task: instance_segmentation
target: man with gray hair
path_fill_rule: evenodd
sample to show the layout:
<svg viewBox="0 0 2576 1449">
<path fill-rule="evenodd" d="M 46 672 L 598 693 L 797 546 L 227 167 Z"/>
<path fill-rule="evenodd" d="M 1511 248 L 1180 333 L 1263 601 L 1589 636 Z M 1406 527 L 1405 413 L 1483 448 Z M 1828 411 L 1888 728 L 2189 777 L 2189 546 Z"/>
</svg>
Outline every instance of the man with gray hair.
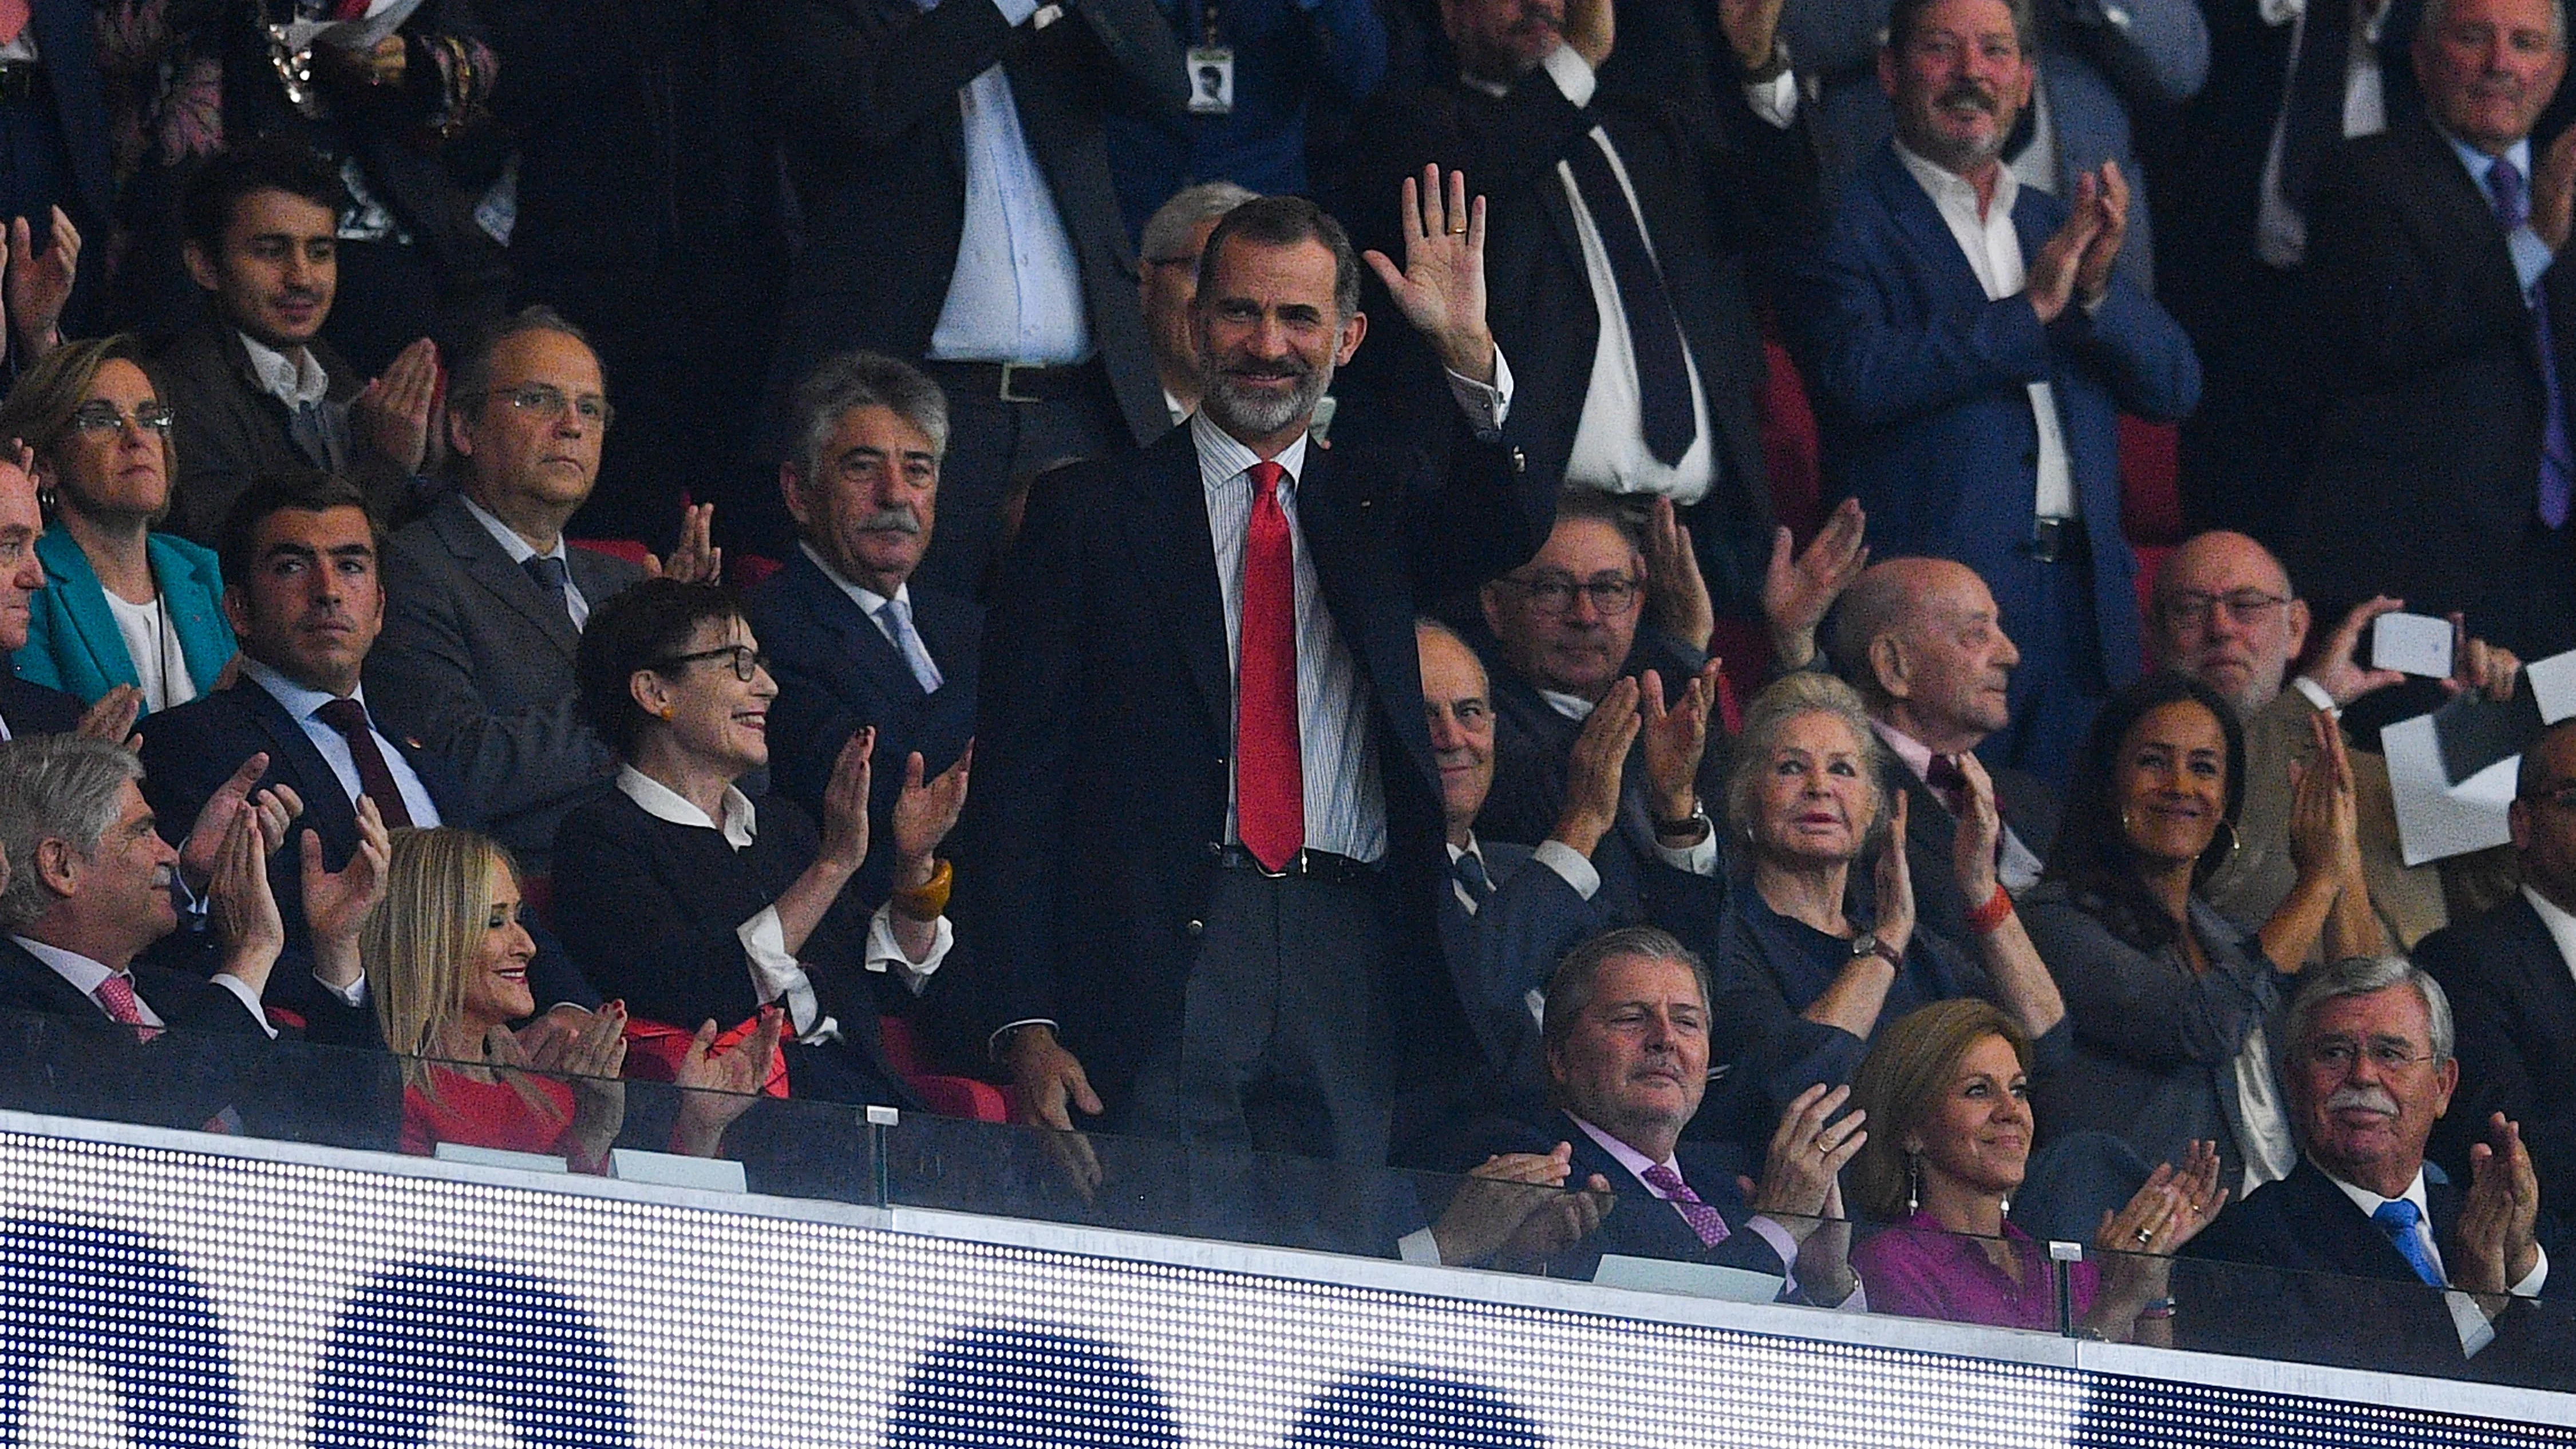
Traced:
<svg viewBox="0 0 2576 1449">
<path fill-rule="evenodd" d="M 2451 1012 L 2440 984 L 2400 956 L 2350 957 L 2310 969 L 2287 1015 L 2282 1077 L 2305 1158 L 2292 1173 L 2229 1207 L 2186 1250 L 2192 1258 L 2277 1271 L 2283 1280 L 2212 1269 L 2176 1284 L 2178 1346 L 2326 1361 L 2382 1370 L 2515 1379 L 2547 1367 L 2541 1338 L 2564 1344 L 2563 1330 L 2524 1301 L 2542 1292 L 2549 1260 L 2539 1240 L 2540 1192 L 2519 1127 L 2500 1112 L 2492 1114 L 2488 1142 L 2472 1150 L 2467 1191 L 2425 1165 L 2425 1144 L 2458 1085 Z M 2441 1293 L 2362 1289 L 2354 1279 L 2451 1290 Z"/>
<path fill-rule="evenodd" d="M 944 393 L 917 368 L 889 357 L 856 351 L 825 360 L 796 391 L 790 454 L 780 467 L 780 492 L 799 533 L 798 550 L 778 575 L 750 593 L 745 610 L 780 689 L 770 714 L 772 786 L 817 815 L 841 747 L 862 727 L 876 730 L 871 816 L 874 839 L 890 839 L 892 812 L 907 779 L 945 773 L 963 757 L 973 735 L 982 611 L 971 599 L 910 583 L 931 541 L 949 421 Z M 890 885 L 892 851 L 874 851 L 852 886 L 860 899 L 882 899 Z"/>
<path fill-rule="evenodd" d="M 566 547 L 563 526 L 592 494 L 612 413 L 597 357 L 581 331 L 541 305 L 505 320 L 455 372 L 447 428 L 459 489 L 392 538 L 383 558 L 388 611 L 381 637 L 367 659 L 365 682 L 382 720 L 446 758 L 491 832 L 532 872 L 546 869 L 556 827 L 567 810 L 604 792 L 615 765 L 578 712 L 572 665 L 582 627 L 595 605 L 662 566 L 648 554 L 643 568 L 601 552 Z M 711 505 L 688 509 L 668 571 L 690 580 L 717 578 L 721 559 L 708 545 Z"/>
<path fill-rule="evenodd" d="M 1254 192 L 1233 182 L 1218 180 L 1187 186 L 1164 202 L 1144 225 L 1139 244 L 1140 297 L 1158 376 L 1175 427 L 1184 421 L 1198 405 L 1200 364 L 1191 321 L 1201 254 L 1217 223 L 1238 204 L 1257 198 Z"/>
<path fill-rule="evenodd" d="M 195 968 L 138 964 L 136 958 L 179 926 L 178 850 L 163 841 L 138 785 L 144 770 L 136 755 L 113 744 L 70 736 L 32 736 L 0 744 L 0 847 L 8 861 L 0 907 L 0 1009 L 67 1017 L 127 1045 L 149 1043 L 169 1031 L 273 1036 L 259 1001 L 285 939 L 263 865 L 283 816 L 238 810 L 221 849 L 210 896 L 220 944 Z"/>
</svg>

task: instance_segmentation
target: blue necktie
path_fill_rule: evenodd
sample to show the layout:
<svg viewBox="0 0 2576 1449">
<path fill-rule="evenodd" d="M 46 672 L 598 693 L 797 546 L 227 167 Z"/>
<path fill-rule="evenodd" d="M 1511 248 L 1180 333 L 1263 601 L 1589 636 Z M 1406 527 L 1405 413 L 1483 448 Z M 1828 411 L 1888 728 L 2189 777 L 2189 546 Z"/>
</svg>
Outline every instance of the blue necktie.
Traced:
<svg viewBox="0 0 2576 1449">
<path fill-rule="evenodd" d="M 2416 1228 L 2421 1216 L 2420 1211 L 2412 1201 L 2401 1198 L 2384 1202 L 2372 1215 L 2373 1223 L 2389 1236 L 2396 1249 L 2425 1284 L 2438 1287 L 2444 1286 L 2444 1278 Z"/>
<path fill-rule="evenodd" d="M 2541 522 L 2554 530 L 2564 525 L 2570 513 L 2571 488 L 2576 488 L 2576 450 L 2571 450 L 2554 354 L 2554 344 L 2546 298 L 2536 285 L 2524 298 L 2533 317 L 2540 370 L 2544 386 L 2544 436 L 2535 507 Z M 2528 222 L 2529 199 L 2521 173 L 2509 159 L 2499 158 L 2488 171 L 2487 183 L 2495 215 L 2508 236 Z"/>
<path fill-rule="evenodd" d="M 1452 863 L 1452 875 L 1456 883 L 1465 889 L 1469 899 L 1481 906 L 1493 893 L 1495 888 L 1477 852 L 1470 850 L 1461 853 Z"/>
</svg>

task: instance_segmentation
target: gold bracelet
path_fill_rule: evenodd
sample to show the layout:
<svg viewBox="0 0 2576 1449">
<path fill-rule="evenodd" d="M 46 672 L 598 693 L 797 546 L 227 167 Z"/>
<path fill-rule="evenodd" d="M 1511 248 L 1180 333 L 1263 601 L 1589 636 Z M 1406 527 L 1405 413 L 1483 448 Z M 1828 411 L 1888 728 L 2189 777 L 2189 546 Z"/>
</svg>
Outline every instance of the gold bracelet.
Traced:
<svg viewBox="0 0 2576 1449">
<path fill-rule="evenodd" d="M 953 867 L 949 861 L 941 858 L 929 879 L 919 886 L 894 890 L 890 901 L 898 912 L 910 919 L 921 922 L 935 921 L 944 913 L 953 885 Z"/>
</svg>

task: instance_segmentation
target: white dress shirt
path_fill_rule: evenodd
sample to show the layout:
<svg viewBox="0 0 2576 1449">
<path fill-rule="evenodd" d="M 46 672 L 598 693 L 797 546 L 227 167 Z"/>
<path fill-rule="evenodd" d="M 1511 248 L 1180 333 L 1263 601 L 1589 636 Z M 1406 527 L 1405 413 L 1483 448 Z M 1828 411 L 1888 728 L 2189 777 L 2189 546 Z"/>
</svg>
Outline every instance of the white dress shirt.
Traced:
<svg viewBox="0 0 2576 1449">
<path fill-rule="evenodd" d="M 2473 1357 L 2496 1338 L 2492 1323 L 2471 1293 L 2455 1290 L 2444 1294 L 2465 1357 Z M 2448 1274 L 2431 1222 L 2424 1175 L 2420 1167 L 2402 1196 L 2416 1207 L 2417 1217 L 2413 1231 L 2421 1247 L 2447 1284 Z M 2327 1177 L 2368 1217 L 2391 1199 L 2328 1173 Z M 2537 1296 L 2545 1285 L 2549 1264 L 2544 1250 L 2535 1242 L 2535 1268 L 2507 1291 L 2517 1296 Z"/>
<path fill-rule="evenodd" d="M 838 1020 L 822 1012 L 807 970 L 785 946 L 783 926 L 774 903 L 739 924 L 735 932 L 745 951 L 747 968 L 762 1001 L 781 1000 L 797 1041 L 811 1045 L 842 1038 Z M 737 788 L 728 784 L 721 802 L 722 824 L 683 797 L 631 766 L 622 766 L 614 781 L 618 789 L 647 814 L 671 824 L 719 831 L 733 851 L 747 849 L 757 837 L 756 806 Z M 871 972 L 893 971 L 915 995 L 921 994 L 953 945 L 953 929 L 944 914 L 936 923 L 933 945 L 925 959 L 917 962 L 907 956 L 895 936 L 889 901 L 871 916 L 864 949 L 864 967 Z"/>
<path fill-rule="evenodd" d="M 353 806 L 364 792 L 348 739 L 318 716 L 318 711 L 337 696 L 295 683 L 246 655 L 241 656 L 242 674 L 263 689 L 287 711 L 332 770 Z M 437 807 L 402 750 L 375 727 L 370 710 L 370 729 L 413 827 L 430 827 L 442 823 Z M 349 696 L 365 705 L 362 688 Z"/>
<path fill-rule="evenodd" d="M 266 391 L 292 410 L 304 404 L 324 402 L 329 384 L 327 374 L 309 348 L 300 349 L 301 357 L 292 358 L 266 346 L 246 333 L 237 333 L 245 348 L 254 373 Z"/>
<path fill-rule="evenodd" d="M 927 355 L 934 359 L 1057 365 L 1084 362 L 1092 353 L 1092 344 L 1077 254 L 1044 173 L 1033 155 L 1004 68 L 996 62 L 957 91 L 963 126 L 965 201 L 958 253 Z M 1037 0 L 989 0 L 1014 27 L 1028 23 L 1039 8 Z M 925 13 L 941 0 L 916 0 Z M 957 4 L 988 3 L 984 0 L 949 0 Z"/>
<path fill-rule="evenodd" d="M 1974 184 L 1894 142 L 1901 161 L 1937 207 L 1990 301 L 2022 294 L 2027 284 L 2024 258 L 2011 213 L 2021 184 L 2012 169 L 1999 166 L 1990 203 L 1981 214 Z M 2044 378 L 2027 384 L 2037 432 L 2037 477 L 2033 514 L 2039 518 L 2071 518 L 2081 513 L 2052 384 Z"/>
<path fill-rule="evenodd" d="M 2256 251 L 2266 263 L 2284 270 L 2296 267 L 2303 259 L 2306 240 L 2305 217 L 2282 192 L 2281 173 L 2297 66 L 2306 63 L 2306 0 L 2259 0 L 2258 8 L 2266 25 L 2290 24 L 2292 28 L 2280 110 L 2272 128 L 2260 183 Z M 2341 135 L 2347 139 L 2377 134 L 2386 129 L 2385 93 L 2378 48 L 2389 9 L 2385 0 L 2369 4 L 2367 21 L 2348 29 Z"/>
<path fill-rule="evenodd" d="M 469 512 L 501 546 L 514 563 L 522 566 L 541 554 L 513 529 L 468 496 L 460 493 L 459 498 Z M 564 602 L 573 625 L 577 631 L 586 626 L 590 605 L 569 571 L 568 545 L 559 535 L 553 548 L 541 555 L 566 563 Z"/>
<path fill-rule="evenodd" d="M 97 990 L 110 976 L 127 976 L 130 982 L 130 973 L 110 971 L 104 964 L 72 951 L 14 934 L 11 939 L 99 1007 L 102 1016 L 109 1015 L 104 1005 L 98 1003 Z M 274 1039 L 277 1034 L 249 983 L 229 974 L 212 975 L 211 982 L 227 990 L 239 1001 L 265 1034 Z M 138 991 L 135 995 L 136 1013 L 142 1025 L 166 1029 L 166 1023 Z"/>
</svg>

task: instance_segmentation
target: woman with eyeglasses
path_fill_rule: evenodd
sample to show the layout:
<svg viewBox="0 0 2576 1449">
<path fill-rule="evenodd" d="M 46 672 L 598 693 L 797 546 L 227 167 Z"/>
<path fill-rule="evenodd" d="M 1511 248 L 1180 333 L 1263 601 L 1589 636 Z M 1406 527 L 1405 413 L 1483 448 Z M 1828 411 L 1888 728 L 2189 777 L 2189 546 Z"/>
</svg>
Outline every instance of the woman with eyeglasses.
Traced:
<svg viewBox="0 0 2576 1449">
<path fill-rule="evenodd" d="M 2298 1160 L 2271 1052 L 2282 1004 L 2321 931 L 2327 960 L 2368 952 L 2382 940 L 2361 874 L 2351 773 L 2338 730 L 2319 715 L 2314 766 L 2295 778 L 2289 840 L 2298 878 L 2288 897 L 2256 933 L 2234 926 L 2201 897 L 2200 886 L 2236 847 L 2233 826 L 2246 790 L 2243 738 L 2235 710 L 2200 682 L 2167 673 L 2143 679 L 2106 701 L 2084 745 L 2043 880 L 2020 903 L 2029 929 L 2063 994 L 2074 1035 L 2073 1060 L 2037 1083 L 2038 1116 L 2052 1134 L 2099 1130 L 2124 1140 L 2144 1162 L 2179 1161 L 2197 1141 L 2216 1141 L 2224 1184 L 2242 1195 L 2287 1174 Z"/>
<path fill-rule="evenodd" d="M 174 464 L 168 407 L 159 401 L 135 338 L 121 336 L 59 345 L 25 373 L 0 406 L 0 440 L 18 439 L 34 451 L 34 472 L 48 527 L 36 546 L 47 584 L 32 600 L 28 643 L 14 656 L 18 675 L 93 703 L 116 689 L 134 692 L 140 711 L 167 709 L 213 690 L 237 646 L 219 605 L 222 587 L 216 554 L 178 536 L 152 531 L 169 510 Z"/>
<path fill-rule="evenodd" d="M 785 1059 L 792 1093 L 824 1101 L 910 1103 L 878 1049 L 878 1014 L 907 1007 L 943 960 L 953 938 L 943 910 L 951 871 L 935 854 L 963 807 L 971 752 L 945 774 L 924 781 L 916 754 L 893 816 L 895 862 L 893 899 L 861 902 L 844 889 L 872 847 L 867 811 L 873 734 L 862 730 L 841 753 L 824 795 L 820 829 L 782 795 L 750 799 L 737 783 L 767 763 L 769 706 L 778 691 L 734 594 L 722 586 L 659 578 L 641 582 L 597 607 L 583 631 L 575 668 L 585 716 L 622 760 L 612 793 L 568 814 L 555 840 L 555 930 L 604 997 L 622 1000 L 636 1019 L 685 1027 L 707 1020 L 748 1026 L 765 1005 L 786 1011 Z"/>
</svg>

